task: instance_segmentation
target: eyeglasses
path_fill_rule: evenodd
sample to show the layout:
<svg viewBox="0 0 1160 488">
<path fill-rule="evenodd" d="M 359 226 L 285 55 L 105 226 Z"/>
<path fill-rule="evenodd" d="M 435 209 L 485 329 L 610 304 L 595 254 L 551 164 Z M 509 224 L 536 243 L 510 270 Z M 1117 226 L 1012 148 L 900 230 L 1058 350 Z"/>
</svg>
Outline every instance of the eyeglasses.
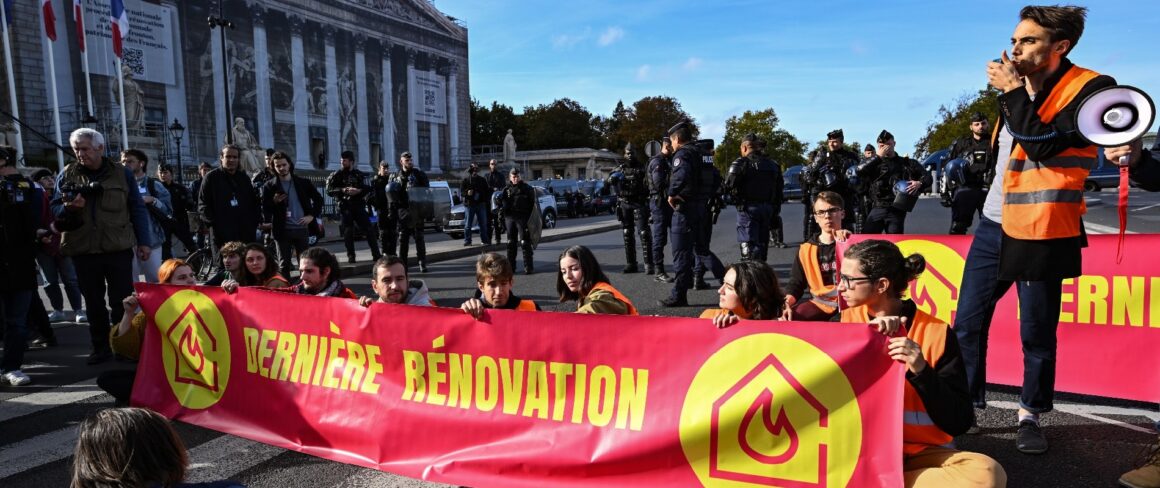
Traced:
<svg viewBox="0 0 1160 488">
<path fill-rule="evenodd" d="M 865 277 L 852 277 L 844 275 L 840 275 L 840 283 L 847 289 L 851 289 L 855 287 L 857 283 L 873 281 L 876 278 L 867 276 Z"/>
<path fill-rule="evenodd" d="M 838 213 L 843 211 L 843 209 L 839 207 L 834 207 L 827 209 L 820 209 L 813 212 L 816 217 L 823 217 L 827 215 L 835 215 Z"/>
</svg>

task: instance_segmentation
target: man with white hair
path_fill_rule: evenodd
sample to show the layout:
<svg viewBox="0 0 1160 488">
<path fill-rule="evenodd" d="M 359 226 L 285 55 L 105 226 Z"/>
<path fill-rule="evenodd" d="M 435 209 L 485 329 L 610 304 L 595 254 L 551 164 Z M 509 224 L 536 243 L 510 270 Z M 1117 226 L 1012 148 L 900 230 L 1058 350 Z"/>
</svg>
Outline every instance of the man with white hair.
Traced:
<svg viewBox="0 0 1160 488">
<path fill-rule="evenodd" d="M 112 359 L 109 338 L 111 321 L 119 321 L 124 312 L 121 301 L 132 292 L 132 265 L 134 258 L 147 262 L 157 242 L 151 242 L 150 220 L 132 172 L 124 166 L 105 157 L 104 137 L 100 132 L 87 128 L 80 128 L 70 134 L 69 142 L 78 160 L 67 166 L 58 178 L 56 197 L 50 202 L 56 218 L 55 227 L 62 233 L 60 251 L 73 260 L 89 319 L 92 350 L 87 364 L 98 364 Z"/>
</svg>

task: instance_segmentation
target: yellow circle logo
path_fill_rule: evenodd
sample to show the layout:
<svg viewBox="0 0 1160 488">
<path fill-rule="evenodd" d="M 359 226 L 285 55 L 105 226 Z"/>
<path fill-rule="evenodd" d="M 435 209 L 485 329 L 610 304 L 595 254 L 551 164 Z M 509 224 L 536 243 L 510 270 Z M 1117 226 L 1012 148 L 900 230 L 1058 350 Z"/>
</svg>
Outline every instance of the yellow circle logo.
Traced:
<svg viewBox="0 0 1160 488">
<path fill-rule="evenodd" d="M 927 263 L 925 271 L 909 285 L 908 295 L 920 309 L 949 324 L 953 324 L 959 298 L 959 287 L 962 280 L 965 260 L 957 251 L 941 243 L 927 240 L 901 240 L 897 244 L 904 256 L 916 253 L 923 255 Z"/>
<path fill-rule="evenodd" d="M 162 357 L 167 379 L 177 399 L 182 406 L 192 409 L 203 409 L 212 406 L 224 395 L 230 372 L 230 346 L 226 322 L 212 300 L 208 296 L 193 290 L 182 290 L 175 293 L 161 305 L 154 316 L 154 322 L 162 335 Z"/>
<path fill-rule="evenodd" d="M 806 341 L 784 334 L 767 333 L 747 336 L 734 340 L 716 352 L 701 366 L 686 395 L 680 418 L 680 437 L 684 454 L 704 487 L 791 486 L 840 487 L 848 484 L 858 463 L 862 441 L 861 412 L 852 386 L 838 364 L 824 352 Z"/>
</svg>

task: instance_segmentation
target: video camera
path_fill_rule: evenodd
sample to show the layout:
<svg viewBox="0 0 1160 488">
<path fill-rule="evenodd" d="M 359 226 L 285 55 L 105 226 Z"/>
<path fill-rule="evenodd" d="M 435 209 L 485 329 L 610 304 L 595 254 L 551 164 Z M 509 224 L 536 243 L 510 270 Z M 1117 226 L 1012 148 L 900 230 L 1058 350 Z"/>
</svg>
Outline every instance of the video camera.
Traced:
<svg viewBox="0 0 1160 488">
<path fill-rule="evenodd" d="M 78 195 L 83 197 L 87 200 L 93 197 L 98 196 L 103 192 L 103 186 L 97 181 L 84 182 L 86 183 L 70 182 L 66 182 L 62 183 L 59 189 L 62 195 L 62 200 L 66 202 L 72 202 Z"/>
</svg>

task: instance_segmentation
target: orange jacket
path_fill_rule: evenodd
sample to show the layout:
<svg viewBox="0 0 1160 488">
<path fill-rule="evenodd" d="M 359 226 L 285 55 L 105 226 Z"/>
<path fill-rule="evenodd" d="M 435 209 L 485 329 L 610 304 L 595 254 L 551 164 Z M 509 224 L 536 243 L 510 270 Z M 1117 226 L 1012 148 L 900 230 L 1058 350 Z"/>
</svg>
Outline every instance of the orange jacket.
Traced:
<svg viewBox="0 0 1160 488">
<path fill-rule="evenodd" d="M 833 313 L 838 307 L 838 293 L 836 285 L 825 285 L 818 259 L 818 246 L 808 241 L 800 245 L 798 257 L 812 296 L 811 301 L 821 310 L 827 313 Z"/>
</svg>

